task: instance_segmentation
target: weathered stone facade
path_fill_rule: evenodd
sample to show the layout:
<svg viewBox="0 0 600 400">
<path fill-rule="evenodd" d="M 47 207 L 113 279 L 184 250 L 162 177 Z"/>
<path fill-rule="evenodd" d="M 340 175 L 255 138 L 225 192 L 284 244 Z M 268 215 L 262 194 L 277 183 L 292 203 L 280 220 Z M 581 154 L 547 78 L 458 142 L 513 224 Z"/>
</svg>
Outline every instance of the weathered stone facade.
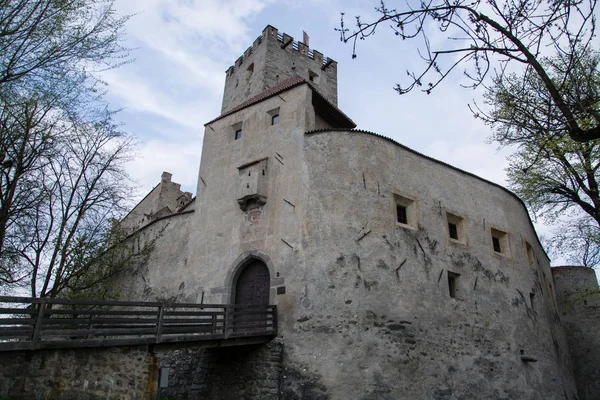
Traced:
<svg viewBox="0 0 600 400">
<path fill-rule="evenodd" d="M 124 347 L 80 349 L 72 349 L 25 351 L 0 353 L 0 398 L 15 400 L 75 399 L 96 400 L 151 400 L 157 391 L 156 380 L 158 369 L 156 358 L 147 346 L 126 346 Z"/>
<path fill-rule="evenodd" d="M 160 367 L 160 373 L 158 393 L 159 397 L 182 399 L 196 399 L 205 398 L 225 400 L 251 399 L 272 400 L 279 400 L 282 375 L 282 367 L 283 345 L 278 339 L 267 344 L 217 348 L 176 350 L 171 352 L 157 354 Z"/>
<path fill-rule="evenodd" d="M 157 245 L 157 254 L 144 269 L 121 280 L 127 298 L 168 299 L 187 302 L 235 303 L 239 275 L 250 262 L 263 262 L 270 276 L 269 301 L 278 307 L 279 335 L 283 351 L 279 396 L 288 399 L 578 399 L 567 339 L 558 308 L 549 260 L 540 244 L 523 202 L 508 190 L 471 174 L 425 156 L 377 134 L 353 129 L 355 124 L 336 107 L 335 63 L 322 63 L 319 83 L 308 79 L 318 53 L 296 50 L 269 25 L 253 48 L 228 71 L 222 115 L 206 125 L 194 212 L 172 218 L 179 228 L 165 230 Z M 180 352 L 181 358 L 207 365 L 207 352 L 194 356 Z M 253 63 L 252 76 L 245 84 L 236 81 L 247 69 Z M 176 372 L 188 368 L 171 358 L 163 366 L 176 365 Z M 254 391 L 243 398 L 258 399 L 267 394 Z M 208 398 L 222 396 L 199 387 Z M 207 367 L 194 376 L 208 376 Z M 263 77 L 278 75 L 274 82 Z"/>
<path fill-rule="evenodd" d="M 324 58 L 320 52 L 308 48 L 303 42 L 297 41 L 287 34 L 279 34 L 277 29 L 269 25 L 264 29 L 262 33 L 235 63 L 226 72 L 226 78 L 222 108 L 223 114 L 280 82 L 293 75 L 297 75 L 318 86 L 320 91 L 332 104 L 337 105 L 337 63 L 329 58 Z M 322 67 L 328 63 L 327 68 Z"/>
<path fill-rule="evenodd" d="M 564 321 L 578 392 L 581 400 L 600 399 L 600 370 L 599 366 L 600 354 L 600 292 L 594 271 L 590 268 L 562 266 L 552 269 L 561 314 Z"/>
<path fill-rule="evenodd" d="M 172 174 L 163 171 L 160 183 L 152 189 L 136 207 L 122 220 L 119 226 L 123 231 L 123 233 L 128 234 L 141 229 L 153 222 L 162 218 L 181 212 L 185 209 L 189 210 L 194 208 L 191 206 L 192 200 L 192 193 L 180 191 L 181 185 L 171 181 Z"/>
</svg>

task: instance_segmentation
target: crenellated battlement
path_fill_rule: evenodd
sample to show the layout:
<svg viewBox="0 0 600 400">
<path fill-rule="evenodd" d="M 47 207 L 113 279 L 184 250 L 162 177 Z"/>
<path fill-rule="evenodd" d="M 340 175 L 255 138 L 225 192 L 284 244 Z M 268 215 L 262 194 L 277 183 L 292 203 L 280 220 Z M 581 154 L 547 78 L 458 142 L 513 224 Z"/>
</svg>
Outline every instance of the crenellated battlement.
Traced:
<svg viewBox="0 0 600 400">
<path fill-rule="evenodd" d="M 318 51 L 310 48 L 304 43 L 295 39 L 286 33 L 281 34 L 275 27 L 268 25 L 263 31 L 226 72 L 226 81 L 222 107 L 222 112 L 226 112 L 231 109 L 281 81 L 294 75 L 298 75 L 312 82 L 333 104 L 337 104 L 337 62 Z"/>
<path fill-rule="evenodd" d="M 294 38 L 286 33 L 280 34 L 277 28 L 268 25 L 263 31 L 261 35 L 256 38 L 251 46 L 249 46 L 239 58 L 235 61 L 234 65 L 230 66 L 226 71 L 226 76 L 230 76 L 233 75 L 235 71 L 243 66 L 245 60 L 247 60 L 254 51 L 263 43 L 266 38 L 274 38 L 281 43 L 281 48 L 285 50 L 288 46 L 292 50 L 297 52 L 299 55 L 303 55 L 314 61 L 321 68 L 326 68 L 332 64 L 337 64 L 337 62 L 328 57 L 323 57 L 323 54 L 317 50 L 312 49 L 302 42 L 294 39 Z"/>
</svg>

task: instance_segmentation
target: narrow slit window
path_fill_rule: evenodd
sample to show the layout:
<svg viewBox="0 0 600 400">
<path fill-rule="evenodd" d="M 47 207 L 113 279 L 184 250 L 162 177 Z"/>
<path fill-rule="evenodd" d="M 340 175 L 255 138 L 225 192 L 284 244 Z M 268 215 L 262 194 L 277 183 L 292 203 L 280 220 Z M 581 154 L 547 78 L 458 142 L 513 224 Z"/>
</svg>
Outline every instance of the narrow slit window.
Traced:
<svg viewBox="0 0 600 400">
<path fill-rule="evenodd" d="M 533 265 L 535 261 L 535 255 L 532 246 L 527 242 L 525 242 L 528 261 L 530 265 Z"/>
<path fill-rule="evenodd" d="M 448 286 L 449 294 L 451 298 L 456 298 L 458 290 L 457 291 L 458 277 L 461 275 L 459 274 L 448 271 L 447 273 L 448 279 Z"/>
<path fill-rule="evenodd" d="M 497 237 L 492 237 L 493 247 L 494 251 L 500 253 L 502 253 L 501 245 L 500 243 L 500 239 Z"/>
<path fill-rule="evenodd" d="M 276 115 L 272 115 L 271 121 L 271 125 L 275 125 L 279 123 L 279 114 L 274 114 Z"/>
<path fill-rule="evenodd" d="M 450 238 L 457 240 L 459 239 L 458 235 L 458 231 L 457 226 L 455 223 L 449 222 L 448 225 L 449 234 Z"/>
<path fill-rule="evenodd" d="M 407 211 L 406 206 L 400 205 L 396 205 L 397 221 L 398 222 L 402 224 L 408 224 Z"/>
<path fill-rule="evenodd" d="M 241 139 L 242 135 L 242 129 L 239 129 L 235 131 L 235 140 Z"/>
</svg>

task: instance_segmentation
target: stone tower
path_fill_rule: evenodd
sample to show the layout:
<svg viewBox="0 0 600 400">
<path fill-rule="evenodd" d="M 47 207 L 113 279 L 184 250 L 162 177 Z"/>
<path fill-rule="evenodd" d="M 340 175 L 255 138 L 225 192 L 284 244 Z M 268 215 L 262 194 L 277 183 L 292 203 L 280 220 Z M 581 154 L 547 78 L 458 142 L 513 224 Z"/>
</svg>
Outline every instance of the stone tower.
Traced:
<svg viewBox="0 0 600 400">
<path fill-rule="evenodd" d="M 600 294 L 594 269 L 576 266 L 562 266 L 551 269 L 556 288 L 558 302 L 567 335 L 578 393 L 581 400 L 588 400 L 597 399 L 600 394 L 600 369 L 597 364 L 600 359 L 600 338 L 598 334 L 600 330 Z"/>
<path fill-rule="evenodd" d="M 235 62 L 226 72 L 226 79 L 222 107 L 222 115 L 248 100 L 262 93 L 267 89 L 286 79 L 296 75 L 305 79 L 315 85 L 328 101 L 337 107 L 337 63 L 329 58 L 323 58 L 323 54 L 310 48 L 302 42 L 296 41 L 287 34 L 279 34 L 277 29 L 268 25 L 248 49 Z"/>
</svg>

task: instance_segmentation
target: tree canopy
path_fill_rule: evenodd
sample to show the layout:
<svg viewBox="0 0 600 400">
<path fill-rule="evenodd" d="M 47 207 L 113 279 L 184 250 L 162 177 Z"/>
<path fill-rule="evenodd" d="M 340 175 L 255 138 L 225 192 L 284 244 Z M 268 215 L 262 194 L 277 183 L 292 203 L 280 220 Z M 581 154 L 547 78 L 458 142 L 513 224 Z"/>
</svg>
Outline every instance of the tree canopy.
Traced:
<svg viewBox="0 0 600 400">
<path fill-rule="evenodd" d="M 7 83 L 14 83 L 31 90 L 37 85 L 39 89 L 51 90 L 54 85 L 61 85 L 68 79 L 91 78 L 94 70 L 114 67 L 128 60 L 129 50 L 122 46 L 124 27 L 129 16 L 116 17 L 113 0 L 0 0 L 0 88 L 5 88 Z"/>
<path fill-rule="evenodd" d="M 565 127 L 560 122 L 560 113 L 539 76 L 531 73 L 524 77 L 514 74 L 507 74 L 501 79 L 496 78 L 486 92 L 486 102 L 492 111 L 478 115 L 494 128 L 491 139 L 503 145 L 514 145 L 518 150 L 509 158 L 508 179 L 512 188 L 535 214 L 544 218 L 555 226 L 556 233 L 553 239 L 554 251 L 589 266 L 596 266 L 600 260 L 600 198 L 599 194 L 600 172 L 600 140 L 591 140 L 582 143 L 573 140 L 561 131 Z M 592 114 L 600 112 L 600 73 L 598 69 L 600 58 L 596 51 L 578 55 L 576 64 L 570 68 L 571 72 L 560 84 L 561 96 L 576 109 L 578 104 L 583 104 L 590 112 L 577 114 L 579 125 L 585 127 L 595 123 Z M 565 69 L 572 58 L 559 56 L 545 59 L 541 62 L 552 80 L 563 79 Z"/>
<path fill-rule="evenodd" d="M 118 269 L 116 260 L 128 261 L 130 253 L 115 258 L 113 219 L 122 213 L 130 197 L 130 182 L 123 165 L 131 156 L 133 140 L 113 119 L 114 114 L 104 102 L 100 71 L 128 62 L 129 52 L 123 45 L 124 28 L 129 16 L 116 16 L 113 0 L 0 0 L 0 285 L 3 291 L 28 290 L 32 297 L 57 296 L 63 291 L 80 292 L 92 289 L 100 282 L 111 277 Z"/>
</svg>

